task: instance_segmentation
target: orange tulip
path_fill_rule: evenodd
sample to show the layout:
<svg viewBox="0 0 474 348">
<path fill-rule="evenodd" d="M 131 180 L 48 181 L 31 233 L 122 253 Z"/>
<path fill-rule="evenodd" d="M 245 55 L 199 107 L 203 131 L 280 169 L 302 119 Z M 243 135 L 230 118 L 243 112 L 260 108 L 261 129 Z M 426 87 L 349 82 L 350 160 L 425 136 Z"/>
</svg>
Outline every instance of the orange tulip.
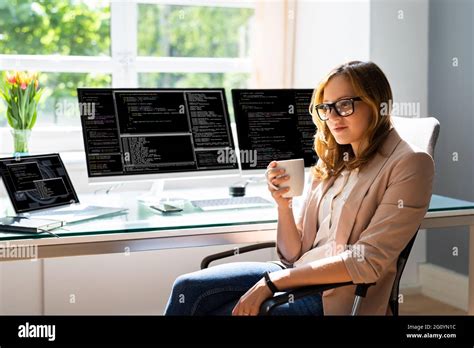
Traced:
<svg viewBox="0 0 474 348">
<path fill-rule="evenodd" d="M 30 129 L 34 126 L 36 119 L 36 109 L 42 94 L 42 90 L 39 87 L 38 72 L 18 71 L 11 71 L 5 73 L 4 77 L 6 84 L 1 85 L 1 95 L 8 105 L 6 116 L 10 125 L 15 129 Z M 29 86 L 31 86 L 32 91 L 29 90 Z"/>
<path fill-rule="evenodd" d="M 16 78 L 15 74 L 12 74 L 7 72 L 6 74 L 6 78 L 7 82 L 11 84 L 15 84 L 16 82 Z"/>
</svg>

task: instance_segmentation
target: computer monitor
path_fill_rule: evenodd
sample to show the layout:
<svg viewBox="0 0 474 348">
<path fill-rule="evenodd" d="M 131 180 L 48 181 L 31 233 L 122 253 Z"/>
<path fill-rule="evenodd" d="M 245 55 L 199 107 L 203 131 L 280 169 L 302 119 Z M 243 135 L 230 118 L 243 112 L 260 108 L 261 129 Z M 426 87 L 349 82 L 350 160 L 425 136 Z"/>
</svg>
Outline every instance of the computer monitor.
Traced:
<svg viewBox="0 0 474 348">
<path fill-rule="evenodd" d="M 318 158 L 313 148 L 314 138 L 316 127 L 309 112 L 309 107 L 313 91 L 312 89 L 232 89 L 232 95 L 242 172 L 243 176 L 263 174 L 271 160 L 282 160 L 304 158 L 306 168 L 316 164 Z"/>
<path fill-rule="evenodd" d="M 238 162 L 231 156 L 235 150 L 224 89 L 112 89 L 78 88 L 78 95 L 89 179 L 89 183 L 98 183 L 135 180 L 149 180 L 220 175 L 239 176 Z"/>
</svg>

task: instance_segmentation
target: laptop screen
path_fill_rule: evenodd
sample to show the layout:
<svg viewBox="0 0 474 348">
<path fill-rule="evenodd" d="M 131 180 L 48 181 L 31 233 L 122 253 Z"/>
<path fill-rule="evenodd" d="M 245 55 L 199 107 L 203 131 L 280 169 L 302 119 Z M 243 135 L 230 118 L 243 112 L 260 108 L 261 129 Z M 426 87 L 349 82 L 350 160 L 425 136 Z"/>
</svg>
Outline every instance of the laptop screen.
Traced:
<svg viewBox="0 0 474 348">
<path fill-rule="evenodd" d="M 78 198 L 59 154 L 50 154 L 46 155 L 30 156 L 4 158 L 0 159 L 0 173 L 9 196 L 16 212 L 21 213 L 71 204 L 79 202 Z"/>
</svg>

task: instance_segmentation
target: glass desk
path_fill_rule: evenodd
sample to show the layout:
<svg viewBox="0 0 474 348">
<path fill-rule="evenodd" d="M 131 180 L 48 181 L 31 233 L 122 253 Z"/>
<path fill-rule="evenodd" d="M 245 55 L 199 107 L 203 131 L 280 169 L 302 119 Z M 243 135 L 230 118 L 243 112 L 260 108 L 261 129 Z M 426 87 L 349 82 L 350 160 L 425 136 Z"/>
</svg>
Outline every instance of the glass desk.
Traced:
<svg viewBox="0 0 474 348">
<path fill-rule="evenodd" d="M 36 235 L 26 234 L 0 233 L 0 261 L 28 259 L 17 254 L 12 258 L 9 249 L 32 246 L 36 249 L 35 257 L 42 258 L 132 252 L 177 248 L 232 244 L 241 244 L 274 241 L 276 237 L 277 211 L 276 207 L 226 210 L 214 212 L 203 212 L 187 203 L 183 212 L 163 215 L 136 200 L 142 192 L 120 192 L 122 193 L 81 195 L 81 201 L 85 204 L 124 207 L 129 208 L 126 213 L 69 225 L 54 232 L 61 237 L 56 238 L 46 234 Z M 421 229 L 460 226 L 470 226 L 469 251 L 469 314 L 474 314 L 474 203 L 433 194 L 429 209 L 421 225 Z M 12 214 L 11 208 L 4 208 L 0 215 Z M 4 198 L 0 207 L 10 205 Z"/>
<path fill-rule="evenodd" d="M 68 224 L 64 229 L 55 229 L 54 233 L 62 238 L 67 237 L 80 236 L 89 237 L 93 235 L 150 233 L 155 232 L 161 232 L 161 236 L 168 236 L 172 230 L 183 234 L 182 230 L 249 225 L 274 224 L 277 218 L 276 207 L 216 211 L 210 212 L 204 212 L 187 202 L 182 212 L 164 214 L 139 201 L 140 192 L 126 192 L 118 194 L 85 195 L 81 197 L 81 204 L 117 207 L 127 207 L 127 212 L 72 224 Z M 0 232 L 0 240 L 35 239 L 51 238 L 51 235 L 43 234 L 38 235 L 5 233 Z M 7 212 L 14 215 L 13 211 Z"/>
</svg>

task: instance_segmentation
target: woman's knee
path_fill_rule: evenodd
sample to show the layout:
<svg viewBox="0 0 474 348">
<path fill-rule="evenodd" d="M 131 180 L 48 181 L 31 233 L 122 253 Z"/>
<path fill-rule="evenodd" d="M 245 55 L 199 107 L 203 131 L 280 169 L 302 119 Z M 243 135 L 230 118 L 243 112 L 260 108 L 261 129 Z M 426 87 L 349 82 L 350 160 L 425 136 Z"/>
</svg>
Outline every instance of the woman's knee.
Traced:
<svg viewBox="0 0 474 348">
<path fill-rule="evenodd" d="M 186 294 L 186 291 L 188 291 L 195 288 L 196 279 L 197 278 L 193 277 L 192 273 L 189 273 L 178 276 L 175 280 L 172 287 L 172 291 L 173 295 L 177 296 Z"/>
<path fill-rule="evenodd" d="M 264 271 L 274 271 L 279 269 L 279 267 L 270 263 L 248 262 L 239 262 L 235 263 L 230 263 L 219 265 L 205 269 L 181 275 L 175 281 L 172 288 L 173 295 L 186 295 L 206 292 L 209 288 L 234 287 L 250 288 L 263 276 Z"/>
</svg>

